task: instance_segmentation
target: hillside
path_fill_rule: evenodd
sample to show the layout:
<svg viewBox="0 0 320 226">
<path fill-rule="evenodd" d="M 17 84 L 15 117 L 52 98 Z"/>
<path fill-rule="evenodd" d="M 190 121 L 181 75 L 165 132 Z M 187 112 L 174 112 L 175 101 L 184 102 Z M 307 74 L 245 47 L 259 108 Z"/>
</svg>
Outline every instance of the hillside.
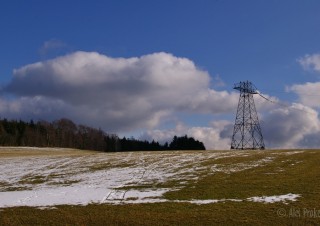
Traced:
<svg viewBox="0 0 320 226">
<path fill-rule="evenodd" d="M 119 225 L 149 225 L 156 221 L 161 225 L 181 224 L 186 225 L 210 225 L 214 224 L 231 225 L 235 224 L 259 225 L 316 224 L 320 219 L 320 172 L 319 168 L 320 152 L 316 150 L 211 151 L 185 151 L 108 153 L 84 151 L 69 149 L 0 148 L 0 190 L 0 225 L 29 225 L 33 224 L 60 225 L 94 225 L 98 224 Z"/>
</svg>

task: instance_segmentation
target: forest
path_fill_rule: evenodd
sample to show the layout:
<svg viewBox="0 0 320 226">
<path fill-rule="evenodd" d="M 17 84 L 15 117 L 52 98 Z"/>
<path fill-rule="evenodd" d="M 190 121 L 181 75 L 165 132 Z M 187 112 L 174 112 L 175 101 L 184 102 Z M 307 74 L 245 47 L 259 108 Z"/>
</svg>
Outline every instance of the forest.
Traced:
<svg viewBox="0 0 320 226">
<path fill-rule="evenodd" d="M 42 121 L 34 122 L 32 119 L 29 123 L 21 120 L 14 120 L 0 119 L 0 146 L 19 146 L 42 147 L 50 147 L 73 148 L 87 150 L 92 150 L 109 152 L 126 151 L 147 151 L 168 150 L 205 150 L 205 147 L 203 143 L 193 138 L 186 135 L 180 137 L 174 136 L 170 143 L 161 144 L 155 141 L 143 141 L 132 138 L 120 138 L 115 134 L 109 134 L 100 129 L 98 129 L 83 125 L 78 125 L 69 119 L 63 118 L 52 122 Z"/>
</svg>

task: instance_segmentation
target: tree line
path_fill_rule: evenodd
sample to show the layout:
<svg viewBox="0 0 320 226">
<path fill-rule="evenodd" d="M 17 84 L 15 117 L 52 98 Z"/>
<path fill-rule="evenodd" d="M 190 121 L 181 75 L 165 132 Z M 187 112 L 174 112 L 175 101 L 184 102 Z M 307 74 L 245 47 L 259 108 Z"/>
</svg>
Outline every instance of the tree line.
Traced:
<svg viewBox="0 0 320 226">
<path fill-rule="evenodd" d="M 21 120 L 14 120 L 0 119 L 0 146 L 21 146 L 44 147 L 51 147 L 72 148 L 88 150 L 93 150 L 109 152 L 122 151 L 139 151 L 148 150 L 152 151 L 161 150 L 205 150 L 205 147 L 202 142 L 198 141 L 193 138 L 186 135 L 181 137 L 174 136 L 170 143 L 161 144 L 155 141 L 143 141 L 132 138 L 120 138 L 115 134 L 108 134 L 101 130 L 83 125 L 78 125 L 69 119 L 63 118 L 52 122 L 42 121 L 34 122 L 32 119 L 29 123 Z"/>
</svg>

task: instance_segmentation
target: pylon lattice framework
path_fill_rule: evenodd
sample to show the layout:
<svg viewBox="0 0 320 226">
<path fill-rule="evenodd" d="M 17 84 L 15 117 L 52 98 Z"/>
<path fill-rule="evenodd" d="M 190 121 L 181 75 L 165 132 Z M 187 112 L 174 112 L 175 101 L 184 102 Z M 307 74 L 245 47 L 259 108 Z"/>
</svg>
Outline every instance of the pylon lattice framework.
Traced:
<svg viewBox="0 0 320 226">
<path fill-rule="evenodd" d="M 251 82 L 247 81 L 246 82 L 242 82 L 235 84 L 234 89 L 239 90 L 240 94 L 236 116 L 233 134 L 232 136 L 231 149 L 264 149 L 265 147 L 261 130 L 255 106 L 254 101 L 253 95 L 258 93 L 254 85 Z"/>
</svg>

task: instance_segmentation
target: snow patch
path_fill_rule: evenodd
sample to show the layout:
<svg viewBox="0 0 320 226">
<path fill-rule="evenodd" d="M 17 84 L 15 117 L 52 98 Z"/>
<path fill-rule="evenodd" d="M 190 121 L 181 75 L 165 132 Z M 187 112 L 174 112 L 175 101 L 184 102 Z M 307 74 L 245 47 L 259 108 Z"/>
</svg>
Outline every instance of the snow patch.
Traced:
<svg viewBox="0 0 320 226">
<path fill-rule="evenodd" d="M 246 199 L 249 201 L 257 202 L 272 203 L 279 202 L 283 202 L 287 204 L 287 201 L 297 201 L 297 197 L 298 198 L 302 196 L 298 194 L 294 194 L 290 193 L 289 194 L 276 196 L 267 196 L 257 197 L 253 197 Z"/>
<path fill-rule="evenodd" d="M 263 165 L 274 160 L 270 157 L 247 163 L 240 163 L 232 166 L 216 165 L 206 165 L 207 161 L 236 156 L 248 155 L 248 152 L 220 152 L 200 151 L 198 152 L 151 152 L 123 153 L 95 153 L 84 156 L 24 156 L 8 158 L 0 158 L 0 192 L 0 208 L 20 206 L 46 207 L 60 205 L 86 205 L 92 203 L 125 204 L 130 203 L 186 202 L 199 205 L 219 202 L 234 201 L 274 202 L 278 201 L 295 201 L 299 195 L 288 194 L 288 195 L 264 197 L 253 197 L 243 200 L 234 199 L 182 200 L 168 200 L 163 198 L 163 194 L 176 189 L 180 189 L 193 181 L 199 180 L 200 176 L 219 171 L 230 173 Z M 170 181 L 174 182 L 176 187 L 170 187 L 156 186 Z M 32 149 L 28 147 L 23 149 Z"/>
</svg>

